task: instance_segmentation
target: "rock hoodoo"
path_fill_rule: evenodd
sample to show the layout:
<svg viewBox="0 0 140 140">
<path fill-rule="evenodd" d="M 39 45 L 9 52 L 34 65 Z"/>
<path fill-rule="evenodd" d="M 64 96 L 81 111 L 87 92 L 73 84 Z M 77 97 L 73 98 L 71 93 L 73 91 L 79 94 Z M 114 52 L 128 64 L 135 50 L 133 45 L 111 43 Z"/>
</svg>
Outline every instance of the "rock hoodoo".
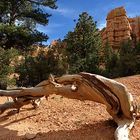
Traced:
<svg viewBox="0 0 140 140">
<path fill-rule="evenodd" d="M 120 43 L 126 40 L 132 39 L 132 37 L 135 37 L 137 41 L 140 39 L 140 17 L 130 18 L 128 18 L 126 14 L 126 9 L 125 11 L 124 7 L 118 7 L 120 8 L 116 8 L 109 12 L 106 19 L 107 21 L 106 26 L 107 27 L 103 29 L 101 34 L 102 38 L 103 44 L 104 45 L 108 42 L 110 46 L 114 49 L 118 49 L 118 48 L 120 45 Z"/>
<path fill-rule="evenodd" d="M 130 23 L 130 25 L 132 29 L 132 35 L 137 39 L 135 40 L 140 41 L 140 16 L 139 16 L 132 18 L 128 18 L 128 19 Z"/>
</svg>

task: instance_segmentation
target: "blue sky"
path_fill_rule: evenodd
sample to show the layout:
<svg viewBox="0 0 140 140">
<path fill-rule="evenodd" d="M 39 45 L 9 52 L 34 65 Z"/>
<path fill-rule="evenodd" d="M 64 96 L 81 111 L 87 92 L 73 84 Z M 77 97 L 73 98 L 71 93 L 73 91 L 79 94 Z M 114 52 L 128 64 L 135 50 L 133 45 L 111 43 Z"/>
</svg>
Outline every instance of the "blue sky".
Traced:
<svg viewBox="0 0 140 140">
<path fill-rule="evenodd" d="M 65 38 L 64 37 L 68 32 L 69 31 L 73 31 L 73 30 L 75 26 L 75 22 L 72 20 L 76 20 L 79 18 L 79 14 L 86 11 L 89 15 L 93 17 L 94 21 L 97 21 L 97 24 L 98 28 L 101 28 L 105 26 L 107 13 L 111 10 L 117 7 L 124 6 L 127 12 L 128 17 L 132 17 L 140 15 L 140 0 L 57 0 L 57 3 L 56 3 L 58 7 L 56 10 L 53 10 L 48 8 L 44 8 L 42 9 L 46 11 L 51 14 L 53 15 L 49 18 L 49 24 L 46 26 L 42 26 L 38 25 L 38 30 L 45 33 L 49 36 L 49 40 L 44 44 L 50 44 L 52 40 L 61 39 Z"/>
</svg>

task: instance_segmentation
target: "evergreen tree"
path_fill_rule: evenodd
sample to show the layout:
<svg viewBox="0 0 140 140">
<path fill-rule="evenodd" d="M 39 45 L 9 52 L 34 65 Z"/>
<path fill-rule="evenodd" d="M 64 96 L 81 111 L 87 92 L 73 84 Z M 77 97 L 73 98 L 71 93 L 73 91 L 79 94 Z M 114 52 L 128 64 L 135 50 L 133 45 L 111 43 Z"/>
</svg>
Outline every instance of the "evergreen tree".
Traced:
<svg viewBox="0 0 140 140">
<path fill-rule="evenodd" d="M 61 39 L 57 39 L 59 40 L 56 40 L 56 44 L 50 46 L 50 48 L 48 52 L 50 55 L 50 56 L 54 57 L 55 61 L 57 61 L 57 63 L 56 67 L 54 67 L 53 71 L 52 69 L 53 74 L 56 74 L 54 75 L 60 76 L 69 72 L 67 71 L 68 69 L 67 57 L 66 50 L 67 46 L 65 42 L 64 43 Z"/>
<path fill-rule="evenodd" d="M 47 79 L 50 74 L 55 74 L 53 75 L 59 76 L 65 73 L 66 73 L 66 68 L 65 61 L 62 54 L 63 50 L 62 45 L 61 47 L 60 41 L 56 46 L 52 46 L 48 47 L 48 51 L 41 50 L 38 55 L 34 57 L 29 55 L 27 56 L 26 57 L 25 62 L 18 66 L 16 72 L 20 74 L 19 79 L 17 82 L 17 85 L 20 86 L 34 86 L 41 82 L 42 81 Z"/>
<path fill-rule="evenodd" d="M 12 48 L 7 50 L 4 50 L 4 49 L 0 47 L 0 86 L 2 89 L 3 85 L 6 89 L 7 85 L 10 85 L 15 84 L 15 80 L 17 79 L 11 79 L 9 78 L 10 74 L 11 74 L 13 73 L 15 68 L 14 66 L 15 65 L 11 63 L 13 62 L 14 64 L 16 57 L 17 55 L 18 57 L 18 52 L 17 50 Z"/>
<path fill-rule="evenodd" d="M 107 42 L 103 49 L 104 59 L 103 63 L 104 63 L 105 68 L 104 69 L 104 75 L 108 77 L 113 78 L 119 76 L 118 65 L 119 57 L 119 53 L 117 51 L 115 52 L 108 43 L 109 42 Z"/>
<path fill-rule="evenodd" d="M 23 49 L 28 46 L 38 42 L 45 41 L 48 39 L 47 35 L 44 34 L 36 30 L 36 26 L 37 24 L 46 25 L 48 24 L 48 18 L 50 15 L 43 10 L 43 7 L 49 7 L 54 9 L 57 8 L 55 4 L 56 2 L 56 0 L 1 0 L 0 3 L 0 41 L 1 39 L 0 45 L 4 48 L 9 48 L 14 47 Z"/>
<path fill-rule="evenodd" d="M 20 86 L 26 86 L 26 87 L 30 86 L 34 86 L 43 80 L 45 80 L 47 78 L 48 74 L 48 64 L 46 56 L 46 53 L 44 51 L 40 51 L 38 55 L 35 57 L 34 57 L 30 55 L 26 56 L 25 60 L 26 61 L 22 63 L 16 68 L 16 72 L 20 75 L 18 80 L 17 81 L 17 85 Z"/>
<path fill-rule="evenodd" d="M 120 51 L 119 49 L 118 52 L 116 52 L 113 50 L 111 48 L 108 44 L 108 42 L 104 48 L 104 62 L 105 66 L 104 75 L 112 78 L 126 76 L 137 74 L 139 74 L 140 72 L 140 43 L 135 41 L 136 40 L 129 40 L 122 43 L 120 47 Z"/>
<path fill-rule="evenodd" d="M 87 14 L 89 13 L 83 12 L 79 17 L 78 22 L 77 22 L 73 32 L 68 32 L 68 34 L 66 36 L 64 41 L 67 43 L 67 52 L 69 67 L 69 72 L 72 73 L 77 73 L 81 71 L 85 71 L 94 73 L 98 73 L 99 71 L 99 53 L 101 45 L 101 41 L 99 31 L 96 26 L 96 22 L 94 22 L 92 17 Z"/>
<path fill-rule="evenodd" d="M 136 74 L 140 74 L 140 42 L 137 42 L 136 46 L 135 47 L 135 53 L 136 55 L 135 54 L 136 58 Z"/>
<path fill-rule="evenodd" d="M 139 43 L 134 44 L 132 39 L 132 41 L 130 40 L 126 42 L 123 42 L 123 43 L 120 50 L 120 57 L 119 64 L 118 69 L 119 67 L 120 76 L 126 76 L 130 75 L 137 74 L 140 72 L 140 66 L 139 68 L 140 61 L 139 63 L 140 58 L 139 57 L 140 53 L 140 49 L 138 48 L 140 48 Z"/>
</svg>

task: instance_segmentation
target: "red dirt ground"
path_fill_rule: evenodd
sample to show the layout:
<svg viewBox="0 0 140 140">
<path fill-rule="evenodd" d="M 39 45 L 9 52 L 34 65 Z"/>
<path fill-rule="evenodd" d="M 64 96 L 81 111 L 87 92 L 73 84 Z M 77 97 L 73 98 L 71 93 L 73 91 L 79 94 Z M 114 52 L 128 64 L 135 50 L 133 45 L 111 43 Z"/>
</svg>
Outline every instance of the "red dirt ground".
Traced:
<svg viewBox="0 0 140 140">
<path fill-rule="evenodd" d="M 21 110 L 19 114 L 15 114 L 13 110 L 7 110 L 4 114 L 0 115 L 0 140 L 25 140 L 29 139 L 38 140 L 114 140 L 114 132 L 117 126 L 114 122 L 111 117 L 106 111 L 104 106 L 100 104 L 94 102 L 88 101 L 81 102 L 81 101 L 63 98 L 60 96 L 52 95 L 54 96 L 50 96 L 48 100 L 43 100 L 40 106 L 37 110 L 33 110 L 31 105 L 26 106 Z M 140 101 L 140 75 L 135 75 L 137 76 L 133 76 L 117 79 L 116 80 L 122 83 L 127 86 L 128 90 L 134 95 L 135 100 Z M 130 140 L 140 140 L 140 120 L 137 120 L 133 129 L 130 134 Z M 4 103 L 7 99 L 3 97 L 0 97 L 0 104 Z"/>
</svg>

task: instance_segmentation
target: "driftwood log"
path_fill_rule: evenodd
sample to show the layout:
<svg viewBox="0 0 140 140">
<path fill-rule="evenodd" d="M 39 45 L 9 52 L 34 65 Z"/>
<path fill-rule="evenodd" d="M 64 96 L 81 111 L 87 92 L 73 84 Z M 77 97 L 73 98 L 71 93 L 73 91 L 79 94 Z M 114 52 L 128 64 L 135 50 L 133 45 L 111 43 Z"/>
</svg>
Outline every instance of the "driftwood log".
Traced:
<svg viewBox="0 0 140 140">
<path fill-rule="evenodd" d="M 44 96 L 48 97 L 51 94 L 57 94 L 71 99 L 86 100 L 94 101 L 106 105 L 106 109 L 108 113 L 112 116 L 114 120 L 118 125 L 118 126 L 115 132 L 115 139 L 118 140 L 129 140 L 129 132 L 133 126 L 137 115 L 136 105 L 134 103 L 132 95 L 129 93 L 124 85 L 115 81 L 111 79 L 109 79 L 99 75 L 84 72 L 80 72 L 82 73 L 71 75 L 66 75 L 56 78 L 55 79 L 52 75 L 48 80 L 46 80 L 40 83 L 36 86 L 31 88 L 27 88 L 19 90 L 9 90 L 11 91 L 4 90 L 0 90 L 0 96 L 5 96 L 15 98 L 18 100 L 15 102 L 9 103 L 1 105 L 0 108 L 1 113 L 3 113 L 6 109 L 13 108 L 19 108 L 26 104 L 28 104 L 30 100 L 37 98 L 40 98 Z M 21 98 L 25 100 L 20 100 Z"/>
</svg>

